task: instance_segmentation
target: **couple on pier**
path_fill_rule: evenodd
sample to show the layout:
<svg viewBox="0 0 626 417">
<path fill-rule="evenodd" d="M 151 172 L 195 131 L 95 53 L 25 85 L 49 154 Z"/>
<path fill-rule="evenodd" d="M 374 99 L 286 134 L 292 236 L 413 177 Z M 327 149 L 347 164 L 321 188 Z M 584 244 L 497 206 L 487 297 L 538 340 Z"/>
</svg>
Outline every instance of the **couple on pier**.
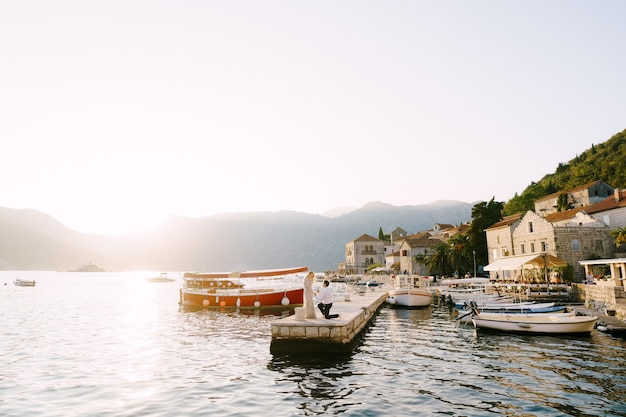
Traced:
<svg viewBox="0 0 626 417">
<path fill-rule="evenodd" d="M 329 284 L 330 284 L 328 280 L 324 280 L 322 290 L 317 292 L 315 299 L 313 299 L 313 295 L 312 284 L 315 278 L 313 272 L 310 272 L 305 279 L 304 287 L 305 291 L 305 296 L 304 305 L 306 318 L 316 318 L 314 307 L 314 302 L 317 303 L 318 308 L 326 319 L 330 319 L 339 317 L 339 314 L 329 314 L 333 304 L 333 294 Z"/>
</svg>

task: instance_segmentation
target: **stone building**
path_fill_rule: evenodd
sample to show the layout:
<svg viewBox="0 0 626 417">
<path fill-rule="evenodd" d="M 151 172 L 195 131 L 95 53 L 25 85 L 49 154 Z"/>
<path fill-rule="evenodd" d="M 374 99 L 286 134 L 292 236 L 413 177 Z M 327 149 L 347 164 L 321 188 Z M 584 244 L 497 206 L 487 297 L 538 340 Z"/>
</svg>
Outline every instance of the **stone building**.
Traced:
<svg viewBox="0 0 626 417">
<path fill-rule="evenodd" d="M 500 222 L 498 222 L 487 229 L 487 246 L 488 256 L 490 263 L 495 260 L 504 257 L 514 255 L 513 232 L 520 222 L 523 213 L 516 214 L 504 217 Z"/>
<path fill-rule="evenodd" d="M 613 256 L 613 248 L 610 227 L 588 215 L 581 207 L 563 212 L 559 212 L 543 217 L 530 210 L 517 220 L 510 218 L 496 224 L 486 230 L 489 253 L 489 263 L 493 264 L 497 260 L 508 256 L 538 254 L 547 254 L 560 258 L 573 267 L 573 277 L 575 281 L 580 282 L 584 280 L 585 275 L 584 270 L 579 261 L 596 257 L 607 258 Z"/>
<path fill-rule="evenodd" d="M 615 188 L 613 196 L 612 196 L 604 200 L 589 207 L 585 208 L 585 213 L 586 212 L 596 219 L 601 221 L 612 229 L 621 228 L 626 227 L 626 190 Z"/>
<path fill-rule="evenodd" d="M 362 236 L 346 244 L 346 255 L 345 274 L 362 274 L 366 273 L 369 267 L 374 264 L 385 265 L 385 245 L 383 241 L 366 234 L 363 234 Z"/>
<path fill-rule="evenodd" d="M 564 191 L 557 192 L 541 198 L 534 202 L 535 209 L 534 211 L 544 217 L 550 214 L 558 212 L 592 205 L 601 201 L 614 194 L 614 188 L 602 181 L 596 181 Z"/>
<path fill-rule="evenodd" d="M 410 236 L 402 240 L 400 247 L 400 273 L 414 275 L 428 275 L 428 270 L 424 262 L 420 258 L 427 254 L 429 250 L 441 241 L 431 238 L 430 232 L 425 231 Z"/>
</svg>

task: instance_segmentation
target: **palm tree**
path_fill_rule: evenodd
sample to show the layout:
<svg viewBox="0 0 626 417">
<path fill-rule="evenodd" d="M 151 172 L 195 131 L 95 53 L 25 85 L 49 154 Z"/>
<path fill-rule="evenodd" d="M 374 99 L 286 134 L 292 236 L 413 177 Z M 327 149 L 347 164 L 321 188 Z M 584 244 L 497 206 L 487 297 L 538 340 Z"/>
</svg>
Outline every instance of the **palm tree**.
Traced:
<svg viewBox="0 0 626 417">
<path fill-rule="evenodd" d="M 450 245 L 450 262 L 453 269 L 461 275 L 470 270 L 472 265 L 473 255 L 469 235 L 467 234 L 458 233 L 450 238 L 447 243 Z"/>
<path fill-rule="evenodd" d="M 625 245 L 626 243 L 626 225 L 625 227 L 619 228 L 616 229 L 611 232 L 612 235 L 615 239 L 615 246 L 620 247 L 618 246 Z"/>
<path fill-rule="evenodd" d="M 425 264 L 428 266 L 430 275 L 443 275 L 441 276 L 449 275 L 451 271 L 450 256 L 450 247 L 448 243 L 444 242 L 440 242 L 433 247 L 433 251 L 425 255 L 424 260 Z"/>
</svg>

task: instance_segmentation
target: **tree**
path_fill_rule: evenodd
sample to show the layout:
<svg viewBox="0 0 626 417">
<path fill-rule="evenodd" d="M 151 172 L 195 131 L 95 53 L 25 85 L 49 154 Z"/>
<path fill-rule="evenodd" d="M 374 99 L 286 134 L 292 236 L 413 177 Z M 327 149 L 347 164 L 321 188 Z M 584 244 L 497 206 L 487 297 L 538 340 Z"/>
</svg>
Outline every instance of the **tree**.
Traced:
<svg viewBox="0 0 626 417">
<path fill-rule="evenodd" d="M 424 262 L 429 269 L 429 275 L 437 275 L 446 276 L 451 274 L 452 270 L 450 262 L 450 247 L 448 243 L 444 242 L 440 242 L 433 247 L 432 252 L 427 253 L 424 258 Z"/>
<path fill-rule="evenodd" d="M 480 202 L 473 207 L 471 212 L 472 220 L 468 234 L 471 249 L 476 251 L 476 262 L 480 265 L 486 265 L 488 261 L 486 234 L 485 230 L 502 219 L 503 203 L 495 201 L 495 196 L 488 203 L 484 202 Z"/>
<path fill-rule="evenodd" d="M 451 267 L 461 275 L 471 270 L 473 265 L 473 249 L 471 245 L 469 234 L 459 233 L 450 238 L 448 241 L 450 248 L 450 253 L 449 255 Z"/>
<path fill-rule="evenodd" d="M 618 228 L 612 231 L 611 234 L 615 239 L 615 246 L 620 247 L 618 246 L 626 245 L 626 226 L 624 227 Z"/>
</svg>

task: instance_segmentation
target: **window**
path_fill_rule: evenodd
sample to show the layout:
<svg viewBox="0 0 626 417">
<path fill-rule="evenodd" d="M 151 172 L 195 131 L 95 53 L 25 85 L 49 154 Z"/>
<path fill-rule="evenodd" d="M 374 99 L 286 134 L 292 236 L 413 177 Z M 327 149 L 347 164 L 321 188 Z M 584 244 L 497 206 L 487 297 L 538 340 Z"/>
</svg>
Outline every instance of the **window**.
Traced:
<svg viewBox="0 0 626 417">
<path fill-rule="evenodd" d="M 533 224 L 534 223 L 530 222 L 528 224 L 528 229 L 529 233 L 533 233 Z"/>
<path fill-rule="evenodd" d="M 535 246 L 534 242 L 531 242 L 530 245 L 530 251 L 531 253 L 535 253 Z"/>
<path fill-rule="evenodd" d="M 402 250 L 401 254 L 405 257 L 408 256 L 408 251 L 406 250 Z"/>
<path fill-rule="evenodd" d="M 525 250 L 525 244 L 521 244 L 521 252 L 522 254 L 526 253 Z"/>
<path fill-rule="evenodd" d="M 604 254 L 604 240 L 602 239 L 595 239 L 594 242 L 594 250 L 600 252 L 597 254 Z"/>
<path fill-rule="evenodd" d="M 541 251 L 543 252 L 547 252 L 547 242 L 541 242 Z"/>
<path fill-rule="evenodd" d="M 580 251 L 580 243 L 578 239 L 572 239 L 571 244 L 572 250 L 576 251 Z"/>
</svg>

